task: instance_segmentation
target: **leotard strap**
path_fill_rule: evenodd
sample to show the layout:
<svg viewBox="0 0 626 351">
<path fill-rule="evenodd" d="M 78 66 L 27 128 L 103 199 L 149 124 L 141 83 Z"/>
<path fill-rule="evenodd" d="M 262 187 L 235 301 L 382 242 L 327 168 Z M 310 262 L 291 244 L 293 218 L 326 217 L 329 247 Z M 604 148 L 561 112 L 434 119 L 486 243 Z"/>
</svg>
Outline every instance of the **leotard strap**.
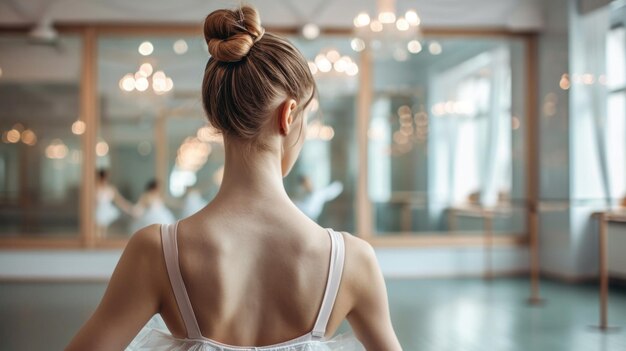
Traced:
<svg viewBox="0 0 626 351">
<path fill-rule="evenodd" d="M 327 230 L 331 239 L 331 256 L 326 288 L 318 316 L 312 332 L 310 333 L 316 338 L 323 338 L 325 334 L 327 325 L 334 305 L 341 281 L 345 256 L 345 247 L 342 234 L 328 228 Z"/>
<path fill-rule="evenodd" d="M 161 232 L 164 255 L 169 278 L 181 316 L 184 322 L 186 329 L 188 338 L 193 339 L 202 337 L 190 300 L 187 293 L 180 269 L 177 241 L 177 229 L 178 221 L 174 224 L 166 224 L 161 226 Z"/>
</svg>

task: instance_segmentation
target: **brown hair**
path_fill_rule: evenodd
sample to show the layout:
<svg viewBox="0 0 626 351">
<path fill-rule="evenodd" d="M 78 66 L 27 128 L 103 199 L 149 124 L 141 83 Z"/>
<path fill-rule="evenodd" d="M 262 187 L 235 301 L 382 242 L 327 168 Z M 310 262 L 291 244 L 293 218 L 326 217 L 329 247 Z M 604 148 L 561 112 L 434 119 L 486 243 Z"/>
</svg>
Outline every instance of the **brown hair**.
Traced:
<svg viewBox="0 0 626 351">
<path fill-rule="evenodd" d="M 234 10 L 223 9 L 214 11 L 207 16 L 204 23 L 204 34 L 211 57 L 206 65 L 202 89 L 203 105 L 210 123 L 226 136 L 232 136 L 249 142 L 262 149 L 267 147 L 258 141 L 279 97 L 294 98 L 298 103 L 297 113 L 301 113 L 311 101 L 316 90 L 315 82 L 304 57 L 290 42 L 281 37 L 265 31 L 261 26 L 257 11 L 248 5 Z"/>
</svg>

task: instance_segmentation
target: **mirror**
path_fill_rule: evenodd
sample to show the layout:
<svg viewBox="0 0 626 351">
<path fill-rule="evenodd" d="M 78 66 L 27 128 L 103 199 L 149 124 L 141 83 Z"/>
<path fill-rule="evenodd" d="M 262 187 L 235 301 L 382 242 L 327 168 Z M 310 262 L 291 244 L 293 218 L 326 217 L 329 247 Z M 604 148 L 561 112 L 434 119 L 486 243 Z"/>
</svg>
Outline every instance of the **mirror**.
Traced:
<svg viewBox="0 0 626 351">
<path fill-rule="evenodd" d="M 500 236 L 523 233 L 525 229 L 525 154 L 524 150 L 525 132 L 525 47 L 522 39 L 484 38 L 426 37 L 418 54 L 373 52 L 373 94 L 368 133 L 368 195 L 371 203 L 374 232 L 379 236 L 408 235 L 482 234 L 487 227 Z"/>
<path fill-rule="evenodd" d="M 193 137 L 204 123 L 199 94 L 204 66 L 208 57 L 206 45 L 200 36 L 185 36 L 105 36 L 98 38 L 98 85 L 100 119 L 96 149 L 96 196 L 94 208 L 98 237 L 127 238 L 138 229 L 152 223 L 167 223 L 179 218 L 185 210 L 185 192 L 191 193 L 196 202 L 203 202 L 206 195 L 196 189 L 185 189 L 190 183 L 187 164 L 181 168 L 176 166 L 178 149 L 182 147 L 187 137 Z M 207 162 L 209 154 L 205 147 L 202 161 Z"/>
<path fill-rule="evenodd" d="M 25 237 L 42 239 L 49 238 L 77 238 L 79 232 L 80 212 L 80 190 L 82 186 L 82 148 L 80 135 L 85 127 L 76 124 L 80 114 L 80 98 L 82 41 L 79 35 L 61 34 L 51 42 L 38 42 L 24 34 L 6 34 L 0 35 L 0 132 L 2 136 L 0 149 L 0 237 L 7 238 Z"/>
<path fill-rule="evenodd" d="M 355 231 L 356 213 L 354 204 L 356 196 L 357 148 L 356 141 L 356 110 L 360 63 L 358 54 L 351 49 L 349 36 L 326 36 L 313 41 L 295 37 L 289 38 L 306 58 L 316 80 L 318 92 L 309 112 L 306 140 L 299 158 L 291 172 L 285 179 L 286 190 L 295 203 L 303 212 L 323 226 L 351 232 Z"/>
<path fill-rule="evenodd" d="M 358 94 L 362 71 L 370 70 L 372 77 L 372 95 L 367 134 L 368 175 L 367 196 L 372 205 L 370 219 L 375 236 L 452 235 L 482 235 L 488 226 L 496 235 L 513 235 L 525 232 L 526 112 L 526 42 L 521 37 L 426 37 L 420 53 L 401 55 L 373 51 L 371 66 L 365 68 L 350 36 L 327 36 L 317 40 L 290 38 L 306 58 L 318 84 L 318 93 L 310 108 L 306 140 L 299 160 L 285 180 L 286 190 L 297 206 L 323 226 L 355 232 L 359 145 L 356 134 Z M 197 37 L 104 37 L 99 38 L 99 84 L 101 111 L 97 157 L 98 170 L 108 170 L 97 203 L 113 209 L 112 220 L 100 228 L 101 237 L 128 237 L 142 220 L 162 223 L 184 217 L 190 208 L 198 208 L 214 196 L 220 184 L 223 161 L 223 146 L 219 136 L 207 123 L 202 110 L 200 91 L 203 70 L 208 58 L 206 44 Z M 139 53 L 146 41 L 150 43 L 151 54 L 145 56 Z"/>
</svg>

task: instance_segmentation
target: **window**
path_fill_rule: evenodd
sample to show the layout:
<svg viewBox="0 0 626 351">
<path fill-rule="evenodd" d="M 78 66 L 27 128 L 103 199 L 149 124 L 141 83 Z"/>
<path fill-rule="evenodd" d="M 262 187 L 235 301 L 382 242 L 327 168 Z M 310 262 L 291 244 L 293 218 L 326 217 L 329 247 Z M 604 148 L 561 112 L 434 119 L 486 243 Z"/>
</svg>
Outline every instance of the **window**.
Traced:
<svg viewBox="0 0 626 351">
<path fill-rule="evenodd" d="M 610 30 L 607 35 L 606 52 L 606 67 L 607 103 L 607 116 L 605 128 L 608 165 L 608 176 L 610 197 L 613 202 L 621 202 L 621 199 L 626 197 L 626 34 L 625 26 L 620 26 Z"/>
</svg>

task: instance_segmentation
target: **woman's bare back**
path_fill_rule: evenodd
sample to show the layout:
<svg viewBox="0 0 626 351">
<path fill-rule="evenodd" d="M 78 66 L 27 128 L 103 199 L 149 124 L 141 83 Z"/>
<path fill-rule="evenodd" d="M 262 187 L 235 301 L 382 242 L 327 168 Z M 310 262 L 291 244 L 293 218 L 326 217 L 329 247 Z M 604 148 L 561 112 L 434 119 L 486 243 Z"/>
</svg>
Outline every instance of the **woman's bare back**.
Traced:
<svg viewBox="0 0 626 351">
<path fill-rule="evenodd" d="M 199 213 L 180 222 L 177 229 L 180 268 L 194 312 L 203 336 L 226 344 L 237 345 L 269 345 L 293 339 L 311 331 L 320 308 L 329 272 L 331 244 L 328 232 L 303 215 L 294 207 L 288 205 L 245 209 L 217 202 L 211 204 Z M 165 289 L 161 315 L 174 336 L 185 337 L 185 326 L 179 312 L 173 292 L 168 287 L 169 281 L 165 273 L 163 285 Z M 332 335 L 351 308 L 349 290 L 342 283 L 327 329 L 327 334 Z"/>
</svg>

